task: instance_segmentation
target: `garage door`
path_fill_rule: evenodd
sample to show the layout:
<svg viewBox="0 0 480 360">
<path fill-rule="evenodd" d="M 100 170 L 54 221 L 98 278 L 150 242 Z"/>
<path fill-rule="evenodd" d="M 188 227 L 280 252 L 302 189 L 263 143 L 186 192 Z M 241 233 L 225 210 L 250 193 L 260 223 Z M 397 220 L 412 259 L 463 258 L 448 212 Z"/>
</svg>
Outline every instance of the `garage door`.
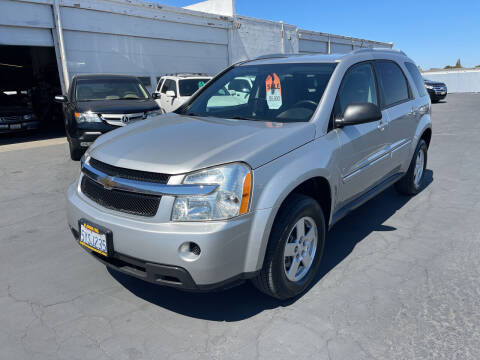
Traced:
<svg viewBox="0 0 480 360">
<path fill-rule="evenodd" d="M 9 45 L 32 46 L 54 46 L 51 31 L 50 29 L 27 28 L 17 27 L 4 26 L 0 25 L 0 45 Z"/>
<path fill-rule="evenodd" d="M 53 46 L 53 42 L 51 30 L 53 27 L 53 19 L 51 6 L 47 4 L 40 4 L 15 1 L 10 1 L 0 0 L 0 45 L 40 46 Z"/>
</svg>

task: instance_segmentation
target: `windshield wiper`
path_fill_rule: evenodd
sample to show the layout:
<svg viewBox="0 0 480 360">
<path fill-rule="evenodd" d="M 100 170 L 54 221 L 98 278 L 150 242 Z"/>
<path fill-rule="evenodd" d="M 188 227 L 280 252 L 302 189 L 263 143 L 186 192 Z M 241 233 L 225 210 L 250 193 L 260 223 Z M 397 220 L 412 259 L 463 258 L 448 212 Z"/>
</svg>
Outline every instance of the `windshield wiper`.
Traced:
<svg viewBox="0 0 480 360">
<path fill-rule="evenodd" d="M 232 117 L 228 117 L 231 119 L 238 120 L 244 120 L 257 121 L 257 119 L 253 118 L 246 117 L 240 116 L 236 116 Z"/>
</svg>

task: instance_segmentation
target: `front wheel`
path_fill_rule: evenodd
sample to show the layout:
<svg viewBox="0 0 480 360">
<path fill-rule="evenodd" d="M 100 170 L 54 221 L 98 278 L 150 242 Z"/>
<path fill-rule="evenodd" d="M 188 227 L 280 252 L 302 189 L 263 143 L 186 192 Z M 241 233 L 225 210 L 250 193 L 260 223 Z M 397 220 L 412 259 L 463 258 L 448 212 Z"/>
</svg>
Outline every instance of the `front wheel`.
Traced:
<svg viewBox="0 0 480 360">
<path fill-rule="evenodd" d="M 72 141 L 69 141 L 69 145 L 70 155 L 71 159 L 75 161 L 79 161 L 83 155 L 84 151 L 84 150 Z"/>
<path fill-rule="evenodd" d="M 427 150 L 428 150 L 426 142 L 422 138 L 418 144 L 416 150 L 412 159 L 408 170 L 406 174 L 394 185 L 399 193 L 409 195 L 415 195 L 420 191 L 423 184 L 427 162 Z"/>
<path fill-rule="evenodd" d="M 319 267 L 323 253 L 326 232 L 325 221 L 322 209 L 313 198 L 299 194 L 293 194 L 286 200 L 276 218 L 272 229 L 262 270 L 252 281 L 259 290 L 268 295 L 282 300 L 294 297 L 303 292 L 312 282 Z"/>
</svg>

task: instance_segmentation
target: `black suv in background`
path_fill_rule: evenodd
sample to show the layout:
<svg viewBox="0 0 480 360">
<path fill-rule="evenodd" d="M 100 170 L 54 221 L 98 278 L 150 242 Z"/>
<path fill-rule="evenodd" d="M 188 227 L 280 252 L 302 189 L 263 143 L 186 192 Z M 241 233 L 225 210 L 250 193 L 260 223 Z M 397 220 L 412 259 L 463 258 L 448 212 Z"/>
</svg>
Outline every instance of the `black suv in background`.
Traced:
<svg viewBox="0 0 480 360">
<path fill-rule="evenodd" d="M 444 99 L 447 95 L 447 88 L 445 83 L 429 80 L 424 78 L 424 83 L 430 97 L 431 101 L 435 103 L 440 101 Z"/>
<path fill-rule="evenodd" d="M 29 130 L 35 130 L 39 128 L 40 122 L 35 115 L 32 106 L 31 99 L 27 91 L 6 91 L 0 90 L 0 133 Z"/>
<path fill-rule="evenodd" d="M 79 160 L 85 151 L 94 140 L 102 134 L 119 127 L 137 121 L 146 119 L 151 116 L 160 114 L 160 108 L 152 98 L 148 91 L 137 77 L 124 75 L 104 75 L 90 74 L 88 75 L 78 75 L 74 77 L 67 95 L 60 95 L 55 97 L 55 101 L 63 103 L 66 131 L 72 160 Z"/>
</svg>

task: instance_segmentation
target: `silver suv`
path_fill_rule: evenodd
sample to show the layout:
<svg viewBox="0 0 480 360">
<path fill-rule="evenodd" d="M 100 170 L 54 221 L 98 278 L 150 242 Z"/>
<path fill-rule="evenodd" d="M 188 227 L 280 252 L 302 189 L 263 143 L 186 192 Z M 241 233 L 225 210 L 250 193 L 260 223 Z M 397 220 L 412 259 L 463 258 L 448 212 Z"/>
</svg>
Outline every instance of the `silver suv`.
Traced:
<svg viewBox="0 0 480 360">
<path fill-rule="evenodd" d="M 303 292 L 312 281 L 321 263 L 327 230 L 348 213 L 393 184 L 403 194 L 416 194 L 422 187 L 431 135 L 430 100 L 416 66 L 402 51 L 363 49 L 343 55 L 272 56 L 234 64 L 210 81 L 176 112 L 113 131 L 97 139 L 83 158 L 80 177 L 68 190 L 68 222 L 77 241 L 103 263 L 120 271 L 153 283 L 200 291 L 230 286 L 250 278 L 257 288 L 267 294 L 280 299 L 293 297 Z M 228 90 L 232 82 L 239 86 L 239 80 L 246 84 L 242 96 Z"/>
</svg>

